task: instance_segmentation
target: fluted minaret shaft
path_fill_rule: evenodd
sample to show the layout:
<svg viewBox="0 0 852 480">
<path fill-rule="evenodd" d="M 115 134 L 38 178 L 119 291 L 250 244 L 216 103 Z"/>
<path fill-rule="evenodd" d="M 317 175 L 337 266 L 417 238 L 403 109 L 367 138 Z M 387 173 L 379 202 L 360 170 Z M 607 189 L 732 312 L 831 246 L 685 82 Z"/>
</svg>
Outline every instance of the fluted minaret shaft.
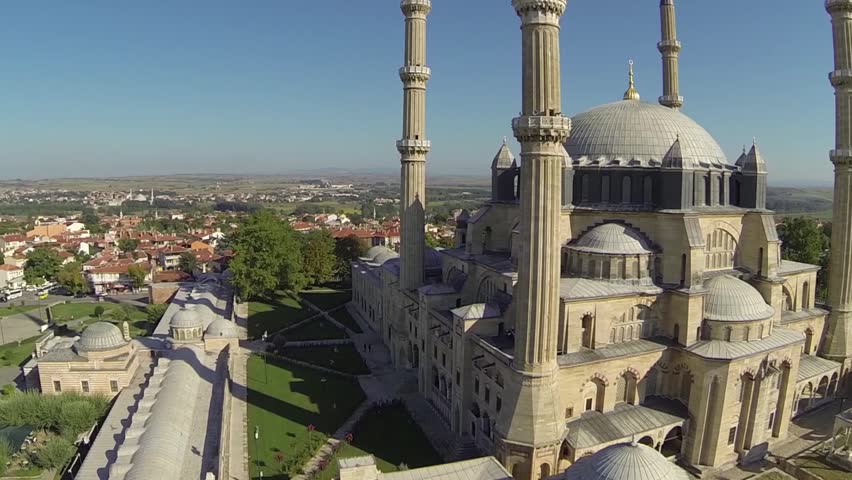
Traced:
<svg viewBox="0 0 852 480">
<path fill-rule="evenodd" d="M 828 299 L 831 310 L 823 354 L 838 359 L 852 357 L 852 254 L 852 169 L 852 0 L 826 0 L 826 9 L 831 16 L 834 52 L 834 70 L 828 75 L 835 92 L 836 109 L 835 126 L 835 149 L 829 153 L 835 168 L 835 175 L 831 248 L 831 262 L 829 274 Z"/>
<path fill-rule="evenodd" d="M 674 0 L 660 0 L 661 28 L 661 40 L 658 44 L 658 50 L 662 53 L 663 69 L 663 94 L 659 99 L 659 103 L 670 108 L 679 109 L 683 104 L 683 98 L 679 92 L 679 55 L 681 48 L 681 44 L 677 39 L 676 17 Z"/>
<path fill-rule="evenodd" d="M 513 294 L 516 307 L 516 322 L 514 368 L 527 372 L 547 372 L 554 368 L 556 360 L 556 345 L 559 311 L 558 287 L 560 275 L 560 255 L 559 226 L 561 210 L 561 197 L 562 165 L 565 153 L 562 145 L 570 131 L 570 119 L 561 115 L 560 43 L 560 18 L 566 8 L 567 0 L 513 0 L 513 5 L 522 22 L 523 108 L 521 116 L 513 120 L 514 133 L 521 146 L 522 164 L 520 202 L 521 257 L 519 262 L 518 283 Z"/>
<path fill-rule="evenodd" d="M 397 148 L 401 155 L 401 204 L 400 208 L 401 228 L 401 265 L 400 282 L 402 289 L 415 289 L 422 285 L 424 278 L 424 250 L 425 246 L 424 217 L 426 198 L 425 161 L 432 144 L 426 139 L 426 86 L 431 74 L 430 70 L 426 65 L 426 19 L 431 9 L 431 0 L 402 0 L 401 9 L 405 16 L 405 54 L 404 65 L 399 72 L 404 88 L 402 139 L 397 142 Z"/>
</svg>

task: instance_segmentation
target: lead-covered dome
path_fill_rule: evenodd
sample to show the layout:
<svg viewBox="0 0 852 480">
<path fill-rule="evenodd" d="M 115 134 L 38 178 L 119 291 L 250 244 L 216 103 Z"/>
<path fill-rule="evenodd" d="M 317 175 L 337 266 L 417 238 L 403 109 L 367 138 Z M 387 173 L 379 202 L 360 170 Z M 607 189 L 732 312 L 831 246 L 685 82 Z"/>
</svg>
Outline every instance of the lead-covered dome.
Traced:
<svg viewBox="0 0 852 480">
<path fill-rule="evenodd" d="M 205 336 L 212 337 L 234 338 L 238 337 L 238 329 L 236 323 L 221 317 L 212 322 L 207 328 L 205 332 Z"/>
<path fill-rule="evenodd" d="M 631 228 L 621 224 L 607 223 L 595 227 L 584 234 L 570 247 L 581 252 L 624 255 L 624 254 L 650 254 L 652 250 L 644 238 L 637 232 Z"/>
<path fill-rule="evenodd" d="M 201 317 L 194 304 L 187 304 L 174 314 L 170 321 L 170 326 L 174 328 L 192 328 L 199 327 L 203 324 L 203 320 Z"/>
<path fill-rule="evenodd" d="M 654 449 L 645 445 L 636 443 L 612 445 L 603 449 L 588 457 L 579 461 L 565 472 L 565 480 L 686 480 L 690 478 L 685 471 L 666 459 L 663 455 Z"/>
<path fill-rule="evenodd" d="M 127 343 L 120 329 L 116 326 L 107 322 L 97 322 L 86 328 L 82 333 L 75 346 L 79 351 L 86 352 L 110 350 L 124 346 Z"/>
<path fill-rule="evenodd" d="M 735 277 L 728 275 L 720 275 L 712 278 L 705 283 L 708 292 L 705 297 L 704 318 L 708 320 L 723 321 L 745 321 L 764 320 L 774 315 L 774 309 L 766 303 L 761 294 L 753 287 L 747 283 Z"/>
<path fill-rule="evenodd" d="M 697 123 L 679 111 L 659 105 L 635 100 L 624 100 L 596 107 L 572 117 L 572 132 L 565 146 L 575 165 L 624 165 L 659 166 L 674 143 L 678 138 L 683 157 L 695 163 L 720 168 L 727 163 L 723 150 L 709 133 Z"/>
</svg>

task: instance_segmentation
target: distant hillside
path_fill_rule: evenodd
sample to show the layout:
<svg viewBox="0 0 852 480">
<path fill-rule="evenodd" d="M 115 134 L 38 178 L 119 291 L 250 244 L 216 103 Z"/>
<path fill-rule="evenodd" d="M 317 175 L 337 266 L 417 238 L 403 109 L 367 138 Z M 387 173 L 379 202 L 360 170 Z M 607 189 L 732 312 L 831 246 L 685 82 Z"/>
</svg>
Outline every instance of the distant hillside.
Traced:
<svg viewBox="0 0 852 480">
<path fill-rule="evenodd" d="M 833 192 L 831 188 L 800 188 L 778 187 L 769 187 L 767 193 L 767 207 L 782 215 L 802 214 L 822 218 L 830 218 L 831 214 Z"/>
</svg>

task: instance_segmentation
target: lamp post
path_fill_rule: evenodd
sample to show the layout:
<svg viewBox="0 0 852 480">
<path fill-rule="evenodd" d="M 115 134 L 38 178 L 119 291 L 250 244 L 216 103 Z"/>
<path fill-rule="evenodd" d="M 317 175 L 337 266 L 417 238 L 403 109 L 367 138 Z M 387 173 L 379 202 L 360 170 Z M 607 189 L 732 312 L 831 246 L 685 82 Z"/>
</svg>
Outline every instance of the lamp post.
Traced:
<svg viewBox="0 0 852 480">
<path fill-rule="evenodd" d="M 254 432 L 255 448 L 255 462 L 258 468 L 260 468 L 259 452 L 258 448 L 259 430 L 259 426 L 257 425 L 256 424 Z M 261 476 L 262 478 L 262 474 L 261 472 Z"/>
</svg>

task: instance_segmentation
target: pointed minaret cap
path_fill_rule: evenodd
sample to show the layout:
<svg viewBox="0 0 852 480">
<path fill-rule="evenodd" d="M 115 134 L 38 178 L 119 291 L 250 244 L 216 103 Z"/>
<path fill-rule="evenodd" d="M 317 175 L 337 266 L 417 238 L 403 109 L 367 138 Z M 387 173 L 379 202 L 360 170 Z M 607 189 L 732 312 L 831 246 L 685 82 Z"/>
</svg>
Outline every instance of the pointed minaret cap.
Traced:
<svg viewBox="0 0 852 480">
<path fill-rule="evenodd" d="M 736 166 L 738 166 L 742 167 L 743 163 L 744 163 L 747 156 L 747 150 L 745 145 L 743 145 L 742 151 L 741 155 L 738 158 L 735 163 Z"/>
<path fill-rule="evenodd" d="M 639 101 L 641 98 L 639 93 L 635 87 L 633 65 L 633 61 L 632 58 L 629 62 L 629 87 L 623 96 L 623 100 L 632 100 Z"/>
<path fill-rule="evenodd" d="M 746 156 L 741 166 L 743 172 L 748 173 L 763 174 L 767 173 L 766 163 L 759 151 L 755 139 L 752 147 Z"/>
<path fill-rule="evenodd" d="M 503 142 L 500 148 L 494 158 L 491 167 L 493 169 L 508 169 L 517 167 L 516 160 L 508 145 L 508 141 L 506 137 L 504 137 Z"/>
<path fill-rule="evenodd" d="M 683 153 L 678 135 L 675 141 L 663 158 L 662 163 L 662 168 L 675 169 L 691 169 L 695 168 L 695 165 L 691 158 L 685 157 Z"/>
</svg>

